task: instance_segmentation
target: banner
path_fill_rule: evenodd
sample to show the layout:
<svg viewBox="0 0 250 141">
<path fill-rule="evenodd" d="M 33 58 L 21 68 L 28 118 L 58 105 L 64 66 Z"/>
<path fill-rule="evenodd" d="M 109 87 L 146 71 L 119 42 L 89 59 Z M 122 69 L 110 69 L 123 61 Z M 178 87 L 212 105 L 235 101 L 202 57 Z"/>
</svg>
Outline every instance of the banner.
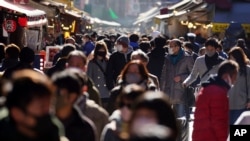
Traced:
<svg viewBox="0 0 250 141">
<path fill-rule="evenodd" d="M 229 24 L 230 23 L 213 23 L 212 32 L 226 32 L 224 31 L 228 28 Z M 250 24 L 241 24 L 246 33 L 250 33 Z"/>
</svg>

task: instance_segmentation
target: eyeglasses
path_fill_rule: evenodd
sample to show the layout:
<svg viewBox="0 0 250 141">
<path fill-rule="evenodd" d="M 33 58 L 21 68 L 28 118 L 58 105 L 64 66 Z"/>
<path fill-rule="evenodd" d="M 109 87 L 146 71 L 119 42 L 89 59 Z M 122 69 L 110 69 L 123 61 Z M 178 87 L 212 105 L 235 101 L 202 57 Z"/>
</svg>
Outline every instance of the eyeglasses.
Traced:
<svg viewBox="0 0 250 141">
<path fill-rule="evenodd" d="M 127 108 L 131 109 L 132 108 L 132 104 L 130 103 L 126 103 L 122 102 L 119 104 L 119 108 L 127 107 Z"/>
</svg>

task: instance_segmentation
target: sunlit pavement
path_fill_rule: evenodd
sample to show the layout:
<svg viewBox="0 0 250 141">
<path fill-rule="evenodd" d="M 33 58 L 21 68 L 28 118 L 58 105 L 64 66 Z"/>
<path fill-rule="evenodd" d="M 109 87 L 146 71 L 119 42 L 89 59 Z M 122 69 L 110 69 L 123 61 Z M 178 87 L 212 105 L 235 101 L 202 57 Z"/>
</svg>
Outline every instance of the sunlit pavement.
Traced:
<svg viewBox="0 0 250 141">
<path fill-rule="evenodd" d="M 193 125 L 194 114 L 195 106 L 194 108 L 193 106 L 192 111 L 190 115 L 190 119 L 191 119 L 189 122 L 189 139 L 187 140 L 192 141 L 192 137 Z"/>
</svg>

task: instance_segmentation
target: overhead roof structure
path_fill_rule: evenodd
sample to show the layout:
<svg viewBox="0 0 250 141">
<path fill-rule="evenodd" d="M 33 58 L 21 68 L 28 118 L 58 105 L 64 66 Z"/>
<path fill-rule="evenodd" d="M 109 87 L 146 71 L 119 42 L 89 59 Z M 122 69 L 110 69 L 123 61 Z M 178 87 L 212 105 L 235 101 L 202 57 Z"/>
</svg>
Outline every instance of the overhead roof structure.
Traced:
<svg viewBox="0 0 250 141">
<path fill-rule="evenodd" d="M 14 12 L 14 13 L 18 13 L 26 15 L 28 19 L 27 26 L 29 27 L 38 26 L 36 25 L 46 24 L 47 22 L 46 14 L 45 11 L 40 10 L 29 6 L 30 5 L 21 4 L 17 4 L 10 1 L 2 0 L 0 3 L 0 7 L 2 7 L 10 10 Z"/>
<path fill-rule="evenodd" d="M 98 18 L 94 17 L 96 18 L 91 18 L 91 20 L 92 22 L 97 24 L 100 25 L 109 26 L 113 26 L 117 27 L 121 26 L 121 24 L 114 21 L 110 21 L 102 20 Z"/>
<path fill-rule="evenodd" d="M 171 12 L 167 14 L 159 15 L 155 16 L 156 19 L 160 19 L 162 20 L 167 19 L 174 16 L 177 17 L 179 17 L 179 20 L 199 21 L 200 22 L 208 22 L 208 19 L 201 18 L 203 17 L 209 14 L 207 13 L 212 10 L 212 5 L 210 5 L 204 2 L 199 2 L 192 0 L 184 0 L 178 3 L 177 3 L 169 8 L 171 11 Z M 209 18 L 209 21 L 213 20 L 211 19 L 213 18 Z"/>
<path fill-rule="evenodd" d="M 47 14 L 44 11 L 36 9 L 24 4 L 17 4 L 10 1 L 3 0 L 0 2 L 0 6 L 5 8 L 8 9 L 15 11 L 19 13 L 22 13 L 29 17 L 33 17 Z"/>
<path fill-rule="evenodd" d="M 147 22 L 153 19 L 155 16 L 160 14 L 160 8 L 158 7 L 154 7 L 149 10 L 143 13 L 139 14 L 138 18 L 136 20 L 133 24 L 134 25 L 138 24 L 142 22 Z"/>
</svg>

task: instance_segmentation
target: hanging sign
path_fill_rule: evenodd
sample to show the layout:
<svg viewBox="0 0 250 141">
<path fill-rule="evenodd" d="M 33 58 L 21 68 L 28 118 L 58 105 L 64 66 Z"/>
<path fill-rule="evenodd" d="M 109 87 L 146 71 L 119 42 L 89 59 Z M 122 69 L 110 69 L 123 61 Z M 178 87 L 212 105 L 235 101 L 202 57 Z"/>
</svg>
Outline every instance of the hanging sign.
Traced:
<svg viewBox="0 0 250 141">
<path fill-rule="evenodd" d="M 5 20 L 3 24 L 5 25 L 3 25 L 5 30 L 8 32 L 14 32 L 16 29 L 16 22 L 13 20 L 6 20 L 6 22 Z"/>
</svg>

